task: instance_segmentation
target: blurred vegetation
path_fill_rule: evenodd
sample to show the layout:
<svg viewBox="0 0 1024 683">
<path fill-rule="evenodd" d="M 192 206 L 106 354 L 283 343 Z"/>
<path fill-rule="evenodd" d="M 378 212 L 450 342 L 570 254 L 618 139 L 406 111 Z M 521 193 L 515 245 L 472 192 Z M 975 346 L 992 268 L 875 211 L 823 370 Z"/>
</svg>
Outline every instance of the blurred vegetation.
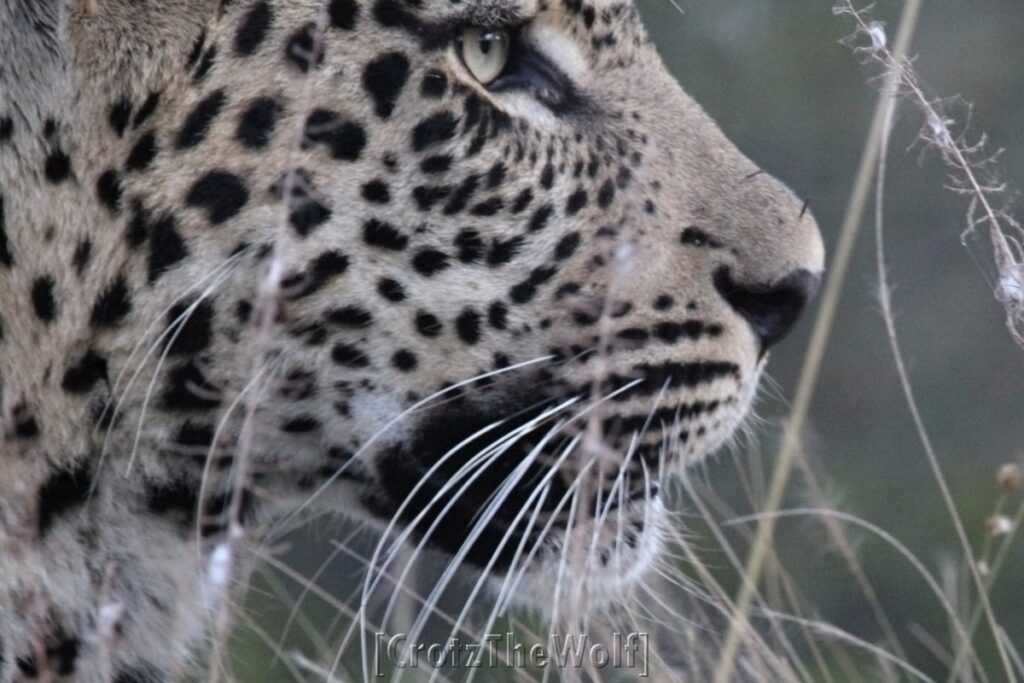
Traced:
<svg viewBox="0 0 1024 683">
<path fill-rule="evenodd" d="M 889 260 L 898 327 L 925 420 L 973 542 L 982 547 L 985 522 L 999 495 L 994 476 L 1001 463 L 1024 459 L 1024 353 L 1007 335 L 1002 310 L 993 299 L 984 245 L 967 248 L 961 243 L 966 202 L 945 189 L 942 164 L 914 143 L 921 121 L 914 109 L 902 107 L 890 158 L 887 221 Z M 830 247 L 841 223 L 877 95 L 876 69 L 864 65 L 840 40 L 853 30 L 848 21 L 833 15 L 831 2 L 783 0 L 638 0 L 668 65 L 689 92 L 752 159 L 808 198 Z M 896 379 L 877 304 L 872 231 L 863 230 L 811 412 L 808 452 L 826 477 L 833 505 L 890 531 L 937 575 L 942 566 L 961 567 L 962 559 L 952 525 L 929 470 Z M 926 4 L 913 51 L 921 79 L 933 95 L 960 95 L 973 104 L 973 128 L 1007 150 L 1000 165 L 1011 188 L 1024 188 L 1024 7 L 1019 0 L 934 0 Z M 790 519 L 779 523 L 775 547 L 821 618 L 872 642 L 880 638 L 879 626 L 820 524 Z M 943 681 L 943 668 L 910 633 L 914 624 L 943 640 L 949 632 L 944 614 L 924 582 L 897 553 L 875 539 L 851 530 L 866 570 L 915 665 Z M 759 413 L 768 423 L 754 447 L 769 472 L 787 397 L 791 398 L 810 327 L 810 314 L 788 342 L 774 353 Z M 993 604 L 1013 641 L 1024 644 L 1024 551 L 1018 543 L 994 591 Z M 703 469 L 703 481 L 737 511 L 751 510 L 740 482 L 752 469 L 748 453 L 720 457 Z M 236 678 L 245 682 L 290 680 L 283 664 L 268 665 L 265 642 L 253 631 L 242 631 L 236 651 Z M 247 600 L 254 620 L 275 643 L 289 611 L 280 587 L 259 579 Z M 323 540 L 340 536 L 322 529 L 310 533 L 294 552 L 292 561 L 317 568 L 331 549 Z M 352 588 L 358 576 L 358 563 L 340 558 L 325 570 L 322 585 Z M 337 610 L 316 599 L 299 619 L 322 625 L 338 617 Z M 902 3 L 885 0 L 875 5 L 875 18 L 894 22 Z M 314 637 L 301 637 L 285 646 L 321 650 Z M 710 566 L 728 566 L 708 541 L 706 559 Z M 805 501 L 798 483 L 790 496 L 795 506 Z M 735 577 L 724 571 L 723 581 L 735 588 Z M 700 540 L 704 529 L 698 521 L 691 529 Z"/>
</svg>

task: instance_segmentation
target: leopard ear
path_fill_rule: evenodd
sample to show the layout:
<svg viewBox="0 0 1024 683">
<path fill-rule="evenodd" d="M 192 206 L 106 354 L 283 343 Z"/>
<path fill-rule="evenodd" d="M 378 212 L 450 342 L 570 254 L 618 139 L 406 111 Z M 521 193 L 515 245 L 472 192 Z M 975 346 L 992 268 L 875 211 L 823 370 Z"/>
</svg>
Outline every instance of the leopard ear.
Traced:
<svg viewBox="0 0 1024 683">
<path fill-rule="evenodd" d="M 141 96 L 148 92 L 161 90 L 168 80 L 185 69 L 190 55 L 211 31 L 219 17 L 222 0 L 64 0 L 43 0 L 67 5 L 67 37 L 70 61 L 85 83 L 102 83 L 104 88 L 117 87 L 128 95 Z"/>
</svg>

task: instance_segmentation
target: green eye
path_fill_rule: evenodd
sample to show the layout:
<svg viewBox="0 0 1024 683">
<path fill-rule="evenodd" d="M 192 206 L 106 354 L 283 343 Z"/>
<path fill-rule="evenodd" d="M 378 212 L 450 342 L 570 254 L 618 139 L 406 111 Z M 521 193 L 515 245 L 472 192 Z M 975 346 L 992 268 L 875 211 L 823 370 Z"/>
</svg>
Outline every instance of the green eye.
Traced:
<svg viewBox="0 0 1024 683">
<path fill-rule="evenodd" d="M 507 31 L 499 29 L 485 29 L 477 27 L 470 27 L 463 31 L 460 44 L 461 56 L 468 70 L 481 84 L 486 85 L 495 80 L 503 71 L 509 60 L 511 45 L 510 35 Z"/>
</svg>

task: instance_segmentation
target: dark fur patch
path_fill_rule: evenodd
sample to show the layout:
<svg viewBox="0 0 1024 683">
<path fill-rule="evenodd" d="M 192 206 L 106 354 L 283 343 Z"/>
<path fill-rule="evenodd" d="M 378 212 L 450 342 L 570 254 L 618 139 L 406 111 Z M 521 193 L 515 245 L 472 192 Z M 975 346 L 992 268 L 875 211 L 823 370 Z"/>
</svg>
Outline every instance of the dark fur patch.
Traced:
<svg viewBox="0 0 1024 683">
<path fill-rule="evenodd" d="M 131 312 L 132 304 L 128 286 L 123 276 L 119 276 L 109 287 L 98 295 L 93 306 L 90 319 L 90 324 L 95 327 L 112 327 L 121 321 Z"/>
<path fill-rule="evenodd" d="M 235 174 L 221 170 L 212 170 L 199 177 L 192 185 L 186 196 L 186 203 L 190 206 L 204 209 L 211 224 L 220 225 L 237 215 L 249 200 L 249 192 L 243 180 Z"/>
<path fill-rule="evenodd" d="M 93 486 L 93 472 L 88 464 L 83 463 L 71 469 L 62 469 L 51 475 L 38 490 L 38 532 L 40 537 L 45 536 L 57 518 L 74 508 L 83 505 L 87 501 Z"/>
<path fill-rule="evenodd" d="M 362 80 L 364 88 L 369 92 L 374 102 L 376 114 L 383 119 L 389 118 L 393 112 L 399 96 L 404 88 L 409 76 L 410 68 L 410 60 L 401 52 L 392 52 L 378 56 L 365 67 Z"/>
</svg>

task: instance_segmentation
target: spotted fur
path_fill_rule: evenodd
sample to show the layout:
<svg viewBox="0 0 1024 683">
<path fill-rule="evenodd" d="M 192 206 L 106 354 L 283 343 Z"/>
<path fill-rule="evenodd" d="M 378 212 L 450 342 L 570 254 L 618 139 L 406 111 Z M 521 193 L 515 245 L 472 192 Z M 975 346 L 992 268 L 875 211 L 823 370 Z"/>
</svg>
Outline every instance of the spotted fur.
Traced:
<svg viewBox="0 0 1024 683">
<path fill-rule="evenodd" d="M 822 247 L 813 219 L 787 189 L 740 154 L 665 72 L 629 0 L 179 0 L 0 0 L 0 680 L 167 682 L 189 668 L 209 635 L 211 560 L 236 530 L 256 540 L 267 522 L 309 506 L 330 507 L 380 527 L 393 520 L 430 544 L 498 577 L 515 561 L 516 529 L 524 508 L 557 519 L 567 492 L 587 490 L 586 506 L 620 495 L 616 523 L 631 534 L 625 546 L 602 530 L 602 556 L 614 550 L 627 573 L 602 564 L 570 564 L 575 579 L 599 597 L 632 580 L 656 556 L 663 515 L 652 480 L 704 457 L 728 439 L 748 411 L 767 349 L 791 325 L 822 270 Z M 467 25 L 516 27 L 534 71 L 503 88 L 482 87 L 458 58 L 457 31 Z M 526 593 L 546 595 L 568 532 L 529 560 Z M 467 479 L 475 456 L 513 432 L 509 447 Z"/>
</svg>

